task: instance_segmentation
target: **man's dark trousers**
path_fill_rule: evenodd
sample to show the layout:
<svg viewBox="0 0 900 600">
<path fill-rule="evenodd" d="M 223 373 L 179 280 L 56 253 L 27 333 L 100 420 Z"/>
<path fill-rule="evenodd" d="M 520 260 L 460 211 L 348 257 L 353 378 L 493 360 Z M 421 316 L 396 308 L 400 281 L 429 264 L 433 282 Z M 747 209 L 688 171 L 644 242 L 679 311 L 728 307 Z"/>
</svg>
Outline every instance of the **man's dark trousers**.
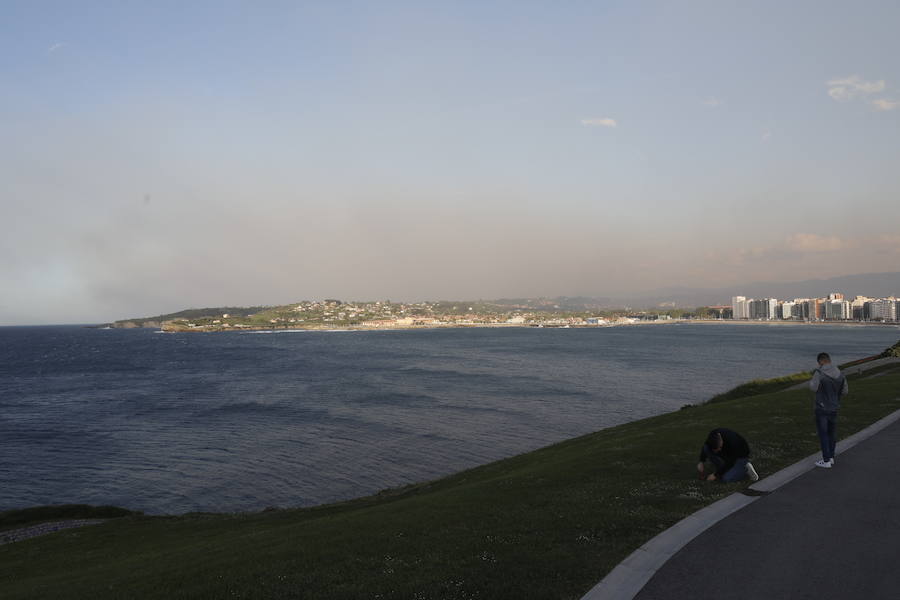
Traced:
<svg viewBox="0 0 900 600">
<path fill-rule="evenodd" d="M 734 464 L 724 473 L 720 479 L 721 483 L 728 483 L 740 481 L 747 478 L 746 468 L 749 458 L 744 457 L 736 459 Z M 711 451 L 708 445 L 704 445 L 704 449 L 707 457 L 715 466 L 717 470 L 721 469 L 725 464 L 725 460 Z"/>
<path fill-rule="evenodd" d="M 837 438 L 836 431 L 837 411 L 827 411 L 816 408 L 815 415 L 816 427 L 820 441 L 823 460 L 827 461 L 834 458 Z"/>
</svg>

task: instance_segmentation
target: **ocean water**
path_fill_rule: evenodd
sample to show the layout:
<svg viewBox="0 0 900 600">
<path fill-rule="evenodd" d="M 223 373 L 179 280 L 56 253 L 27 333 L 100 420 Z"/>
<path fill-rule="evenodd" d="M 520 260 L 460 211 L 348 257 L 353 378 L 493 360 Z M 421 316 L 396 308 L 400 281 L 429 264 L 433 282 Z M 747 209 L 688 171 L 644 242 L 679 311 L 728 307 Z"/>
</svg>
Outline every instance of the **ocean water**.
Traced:
<svg viewBox="0 0 900 600">
<path fill-rule="evenodd" d="M 697 403 L 750 379 L 781 375 L 812 367 L 816 353 L 827 350 L 839 362 L 877 353 L 900 338 L 897 327 L 800 326 L 752 324 L 669 324 L 595 329 L 464 329 L 360 332 L 210 333 L 161 334 L 151 330 L 102 330 L 73 327 L 0 327 L 0 510 L 52 503 L 114 504 L 151 513 L 258 510 L 270 506 L 303 506 L 355 497 L 402 484 L 426 480 L 599 429 Z"/>
</svg>

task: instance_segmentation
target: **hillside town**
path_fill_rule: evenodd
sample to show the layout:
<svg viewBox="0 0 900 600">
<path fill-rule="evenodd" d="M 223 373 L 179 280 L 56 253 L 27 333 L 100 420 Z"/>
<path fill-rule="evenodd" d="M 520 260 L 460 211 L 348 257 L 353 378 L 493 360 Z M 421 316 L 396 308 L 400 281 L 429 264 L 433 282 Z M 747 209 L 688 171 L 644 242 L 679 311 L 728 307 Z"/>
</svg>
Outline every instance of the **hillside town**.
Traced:
<svg viewBox="0 0 900 600">
<path fill-rule="evenodd" d="M 119 321 L 110 325 L 118 328 L 151 327 L 169 331 L 193 331 L 361 329 L 365 330 L 466 327 L 601 327 L 646 323 L 662 323 L 678 321 L 718 321 L 727 320 L 750 321 L 900 323 L 900 300 L 894 297 L 876 298 L 860 296 L 848 301 L 838 292 L 822 298 L 798 298 L 791 300 L 734 296 L 730 305 L 707 306 L 687 309 L 667 305 L 642 310 L 554 304 L 550 301 L 436 301 L 412 303 L 384 301 L 364 302 L 329 299 L 297 302 L 289 305 L 264 307 L 192 309 L 160 316 Z"/>
<path fill-rule="evenodd" d="M 754 299 L 741 296 L 734 296 L 730 307 L 714 307 L 722 310 L 723 317 L 735 320 L 764 320 L 807 321 L 811 322 L 822 321 L 893 322 L 900 320 L 900 300 L 894 297 L 882 298 L 874 298 L 858 295 L 852 300 L 848 300 L 840 293 L 831 293 L 825 298 L 800 298 L 784 301 L 773 298 Z"/>
<path fill-rule="evenodd" d="M 399 303 L 387 301 L 365 302 L 344 302 L 335 298 L 317 301 L 306 301 L 284 306 L 266 308 L 255 313 L 241 316 L 227 313 L 194 316 L 190 318 L 178 318 L 176 314 L 156 318 L 152 323 L 165 331 L 209 331 L 283 329 L 394 329 L 456 327 L 497 327 L 520 326 L 549 327 L 603 326 L 629 324 L 644 320 L 662 321 L 671 320 L 671 315 L 655 313 L 617 314 L 613 312 L 600 313 L 584 313 L 556 310 L 551 306 L 546 310 L 522 310 L 485 302 L 437 302 Z M 115 325 L 125 326 L 126 321 Z"/>
</svg>

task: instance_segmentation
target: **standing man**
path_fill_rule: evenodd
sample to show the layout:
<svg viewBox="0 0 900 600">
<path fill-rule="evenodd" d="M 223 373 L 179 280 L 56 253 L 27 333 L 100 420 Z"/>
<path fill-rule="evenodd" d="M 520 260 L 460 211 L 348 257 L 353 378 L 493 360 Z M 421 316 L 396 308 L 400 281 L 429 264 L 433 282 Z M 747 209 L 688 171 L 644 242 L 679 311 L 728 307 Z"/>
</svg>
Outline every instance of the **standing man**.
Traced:
<svg viewBox="0 0 900 600">
<path fill-rule="evenodd" d="M 834 457 L 837 438 L 836 433 L 836 423 L 841 397 L 848 393 L 848 386 L 847 379 L 836 366 L 832 365 L 829 354 L 823 352 L 817 355 L 818 368 L 814 372 L 810 384 L 810 388 L 815 394 L 814 410 L 816 426 L 821 445 L 822 459 L 815 463 L 816 467 L 831 468 L 834 464 Z"/>
<path fill-rule="evenodd" d="M 760 478 L 749 460 L 750 454 L 749 446 L 744 438 L 736 432 L 726 428 L 716 428 L 709 433 L 706 442 L 701 450 L 699 462 L 697 468 L 701 478 L 710 481 L 719 481 L 727 483 L 749 479 L 754 482 Z M 706 475 L 704 467 L 705 460 L 712 462 L 716 469 L 713 473 Z"/>
</svg>

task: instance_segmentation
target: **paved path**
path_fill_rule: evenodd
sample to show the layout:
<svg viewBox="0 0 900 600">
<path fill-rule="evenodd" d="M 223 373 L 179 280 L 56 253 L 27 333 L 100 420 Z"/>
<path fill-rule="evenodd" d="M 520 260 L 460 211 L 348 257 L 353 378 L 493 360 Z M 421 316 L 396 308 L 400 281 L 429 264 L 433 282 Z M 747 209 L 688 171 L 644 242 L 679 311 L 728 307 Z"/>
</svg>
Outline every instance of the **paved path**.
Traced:
<svg viewBox="0 0 900 600">
<path fill-rule="evenodd" d="M 859 374 L 871 369 L 890 364 L 900 364 L 900 357 L 887 357 L 845 368 L 840 371 L 846 375 L 850 375 Z"/>
<path fill-rule="evenodd" d="M 868 370 L 886 365 L 893 364 L 900 365 L 900 358 L 896 357 L 889 357 L 885 358 L 877 359 L 868 362 L 845 368 L 840 371 L 845 375 L 853 375 L 860 374 Z M 786 388 L 781 391 L 790 391 L 800 389 L 808 389 L 809 380 Z"/>
<path fill-rule="evenodd" d="M 834 469 L 814 469 L 710 527 L 671 557 L 636 596 L 637 600 L 776 599 L 792 600 L 830 598 L 845 600 L 867 600 L 900 597 L 900 421 L 837 456 Z"/>
</svg>

